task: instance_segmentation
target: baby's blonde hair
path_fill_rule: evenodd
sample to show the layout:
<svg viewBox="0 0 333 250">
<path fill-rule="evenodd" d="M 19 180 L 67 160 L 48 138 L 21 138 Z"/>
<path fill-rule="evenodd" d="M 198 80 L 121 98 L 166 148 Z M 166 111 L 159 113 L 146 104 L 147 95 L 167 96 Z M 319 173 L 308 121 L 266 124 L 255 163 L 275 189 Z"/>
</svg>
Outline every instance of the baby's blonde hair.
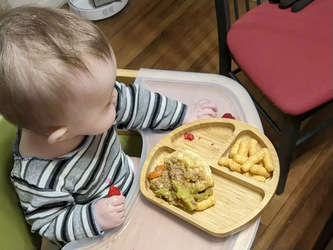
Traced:
<svg viewBox="0 0 333 250">
<path fill-rule="evenodd" d="M 0 112 L 7 120 L 20 127 L 44 134 L 48 134 L 56 127 L 63 125 L 68 118 L 66 110 L 77 97 L 75 89 L 80 84 L 76 78 L 79 72 L 90 73 L 86 65 L 88 58 L 92 58 L 107 61 L 113 60 L 113 52 L 102 32 L 92 23 L 64 10 L 36 7 L 21 7 L 9 11 L 0 18 Z"/>
</svg>

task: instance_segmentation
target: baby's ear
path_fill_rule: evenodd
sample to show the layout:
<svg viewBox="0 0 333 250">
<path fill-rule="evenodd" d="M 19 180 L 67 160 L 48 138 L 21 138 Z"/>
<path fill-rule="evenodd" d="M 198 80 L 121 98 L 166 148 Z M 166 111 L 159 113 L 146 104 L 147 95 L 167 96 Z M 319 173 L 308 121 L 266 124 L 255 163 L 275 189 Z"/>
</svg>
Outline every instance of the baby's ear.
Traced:
<svg viewBox="0 0 333 250">
<path fill-rule="evenodd" d="M 48 140 L 49 144 L 54 144 L 54 143 L 63 141 L 67 139 L 68 135 L 68 128 L 66 127 L 61 127 L 54 131 L 53 133 L 49 135 Z"/>
</svg>

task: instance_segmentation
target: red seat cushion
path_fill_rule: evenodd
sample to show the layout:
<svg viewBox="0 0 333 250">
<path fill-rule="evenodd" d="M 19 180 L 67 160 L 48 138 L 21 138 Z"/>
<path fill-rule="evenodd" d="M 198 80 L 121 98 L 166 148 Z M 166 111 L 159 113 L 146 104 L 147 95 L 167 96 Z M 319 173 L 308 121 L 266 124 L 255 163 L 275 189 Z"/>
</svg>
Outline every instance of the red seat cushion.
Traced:
<svg viewBox="0 0 333 250">
<path fill-rule="evenodd" d="M 295 115 L 302 114 L 332 99 L 333 92 L 332 73 L 332 32 L 331 11 L 332 7 L 331 0 L 316 0 L 299 13 L 291 13 L 290 9 L 280 10 L 277 5 L 266 2 L 253 9 L 241 18 L 232 26 L 227 38 L 229 48 L 239 66 L 274 104 L 286 114 Z"/>
</svg>

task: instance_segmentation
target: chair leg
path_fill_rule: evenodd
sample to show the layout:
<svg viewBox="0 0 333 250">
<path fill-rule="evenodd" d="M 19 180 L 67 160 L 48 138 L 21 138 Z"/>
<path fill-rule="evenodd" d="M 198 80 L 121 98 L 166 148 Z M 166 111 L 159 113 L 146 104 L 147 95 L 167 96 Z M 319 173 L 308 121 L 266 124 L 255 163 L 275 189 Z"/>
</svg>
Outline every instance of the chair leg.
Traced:
<svg viewBox="0 0 333 250">
<path fill-rule="evenodd" d="M 326 222 L 325 225 L 316 241 L 314 247 L 311 249 L 314 250 L 325 250 L 326 248 L 333 236 L 333 212 L 331 212 L 331 214 L 329 218 Z"/>
<path fill-rule="evenodd" d="M 216 15 L 217 21 L 218 32 L 219 54 L 219 74 L 226 76 L 228 76 L 228 75 L 231 70 L 231 58 L 229 49 L 227 43 L 227 34 L 230 28 L 230 20 L 229 5 L 228 0 L 215 0 Z"/>
<path fill-rule="evenodd" d="M 281 131 L 279 148 L 278 153 L 280 164 L 280 177 L 278 187 L 276 193 L 279 195 L 283 193 L 291 163 L 292 163 L 292 159 L 296 145 L 300 129 L 301 122 L 301 118 L 297 116 L 292 116 L 286 115 L 284 116 L 283 125 Z"/>
</svg>

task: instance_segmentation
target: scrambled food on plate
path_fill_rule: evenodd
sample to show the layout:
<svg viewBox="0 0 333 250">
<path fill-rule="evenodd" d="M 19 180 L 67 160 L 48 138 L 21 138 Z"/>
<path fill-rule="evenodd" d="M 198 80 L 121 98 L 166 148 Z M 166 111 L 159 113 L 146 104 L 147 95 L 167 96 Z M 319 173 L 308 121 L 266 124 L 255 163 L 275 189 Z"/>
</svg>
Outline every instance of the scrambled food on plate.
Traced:
<svg viewBox="0 0 333 250">
<path fill-rule="evenodd" d="M 201 156 L 189 150 L 178 150 L 165 157 L 163 165 L 156 166 L 155 170 L 148 175 L 150 187 L 154 192 L 156 196 L 168 202 L 169 204 L 177 206 L 185 210 L 190 211 L 198 210 L 199 211 L 204 210 L 212 206 L 216 203 L 215 197 L 213 195 L 213 189 L 214 183 L 212 177 L 211 170 L 209 166 Z"/>
<path fill-rule="evenodd" d="M 272 157 L 271 153 L 268 148 L 258 149 L 258 141 L 254 139 L 245 139 L 239 138 L 234 144 L 231 149 L 229 154 L 229 158 L 225 157 L 221 157 L 218 163 L 219 165 L 227 167 L 232 171 L 238 172 L 255 180 L 259 182 L 265 182 L 271 175 L 275 168 Z"/>
</svg>

